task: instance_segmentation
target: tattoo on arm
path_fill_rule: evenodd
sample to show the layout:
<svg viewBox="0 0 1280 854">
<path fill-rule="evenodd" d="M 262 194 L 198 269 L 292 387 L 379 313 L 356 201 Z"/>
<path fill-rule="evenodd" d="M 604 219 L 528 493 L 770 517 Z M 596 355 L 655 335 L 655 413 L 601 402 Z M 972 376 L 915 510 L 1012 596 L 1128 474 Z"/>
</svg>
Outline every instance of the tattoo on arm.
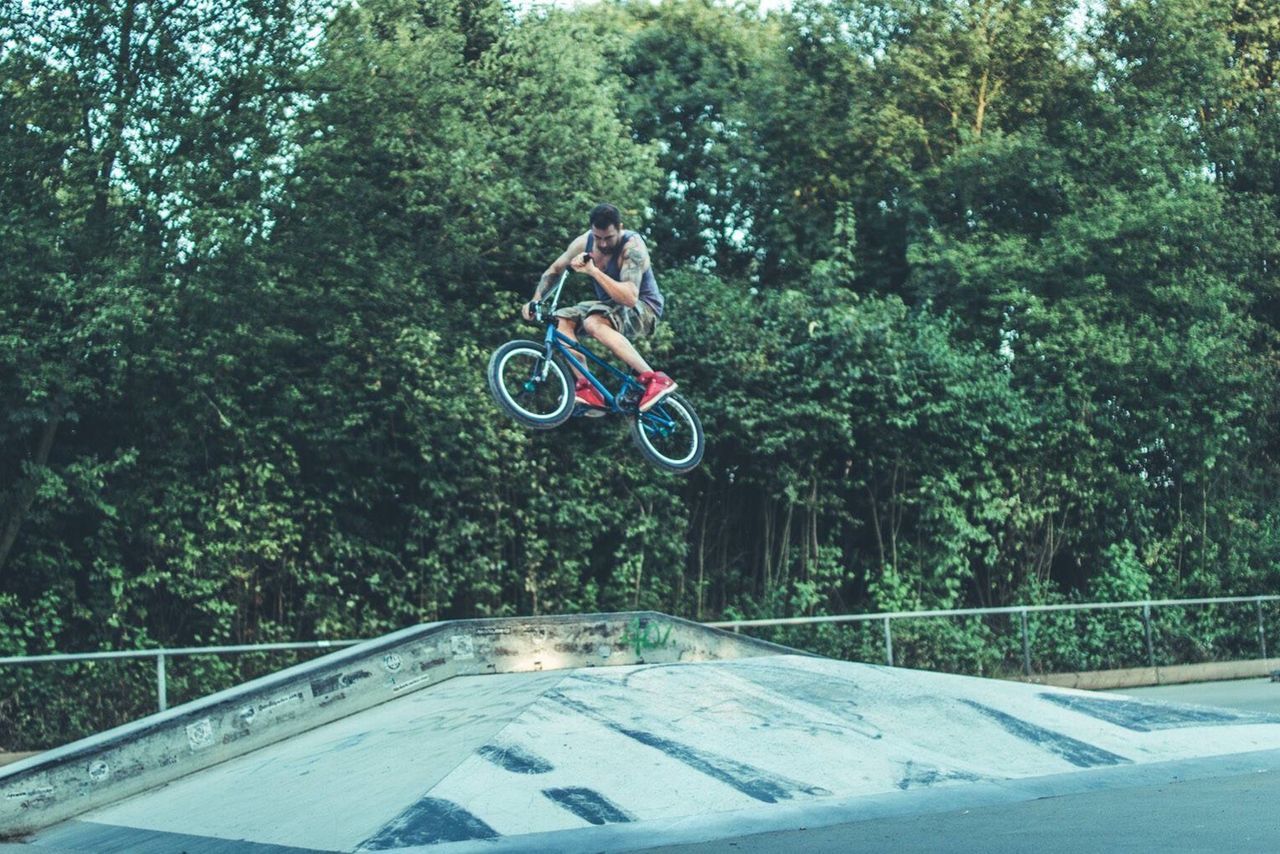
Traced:
<svg viewBox="0 0 1280 854">
<path fill-rule="evenodd" d="M 622 281 L 632 283 L 638 290 L 644 274 L 650 263 L 648 251 L 644 244 L 637 239 L 626 247 L 620 271 L 620 277 Z"/>
<path fill-rule="evenodd" d="M 574 240 L 564 254 L 559 257 L 543 274 L 535 290 L 534 299 L 536 302 L 555 285 L 560 275 L 568 267 L 573 256 L 584 251 L 586 239 L 584 235 Z"/>
<path fill-rule="evenodd" d="M 556 278 L 556 274 L 551 270 L 547 270 L 542 276 L 534 292 L 534 301 L 540 300 L 545 293 L 554 285 Z"/>
</svg>

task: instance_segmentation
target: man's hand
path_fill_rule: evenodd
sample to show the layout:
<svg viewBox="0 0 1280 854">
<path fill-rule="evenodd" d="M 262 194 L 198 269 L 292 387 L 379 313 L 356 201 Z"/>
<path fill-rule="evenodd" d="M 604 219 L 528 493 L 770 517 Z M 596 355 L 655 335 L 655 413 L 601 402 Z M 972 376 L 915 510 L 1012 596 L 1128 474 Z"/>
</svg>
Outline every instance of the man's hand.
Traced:
<svg viewBox="0 0 1280 854">
<path fill-rule="evenodd" d="M 532 322 L 534 319 L 534 313 L 533 315 L 534 307 L 538 301 L 534 300 L 523 305 L 521 310 L 522 316 L 526 321 Z"/>
<path fill-rule="evenodd" d="M 589 253 L 584 253 L 574 257 L 570 262 L 570 267 L 576 272 L 591 274 L 595 267 L 594 263 Z"/>
</svg>

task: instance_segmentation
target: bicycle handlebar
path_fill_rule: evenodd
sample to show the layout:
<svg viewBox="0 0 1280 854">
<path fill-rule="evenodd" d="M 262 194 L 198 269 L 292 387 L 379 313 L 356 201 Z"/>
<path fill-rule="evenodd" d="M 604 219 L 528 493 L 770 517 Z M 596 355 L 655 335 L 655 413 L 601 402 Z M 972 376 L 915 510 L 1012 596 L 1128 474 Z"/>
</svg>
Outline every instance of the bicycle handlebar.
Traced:
<svg viewBox="0 0 1280 854">
<path fill-rule="evenodd" d="M 549 322 L 557 307 L 560 294 L 571 269 L 566 268 L 553 288 L 539 300 L 532 300 L 534 319 L 537 323 Z M 549 300 L 551 305 L 544 312 L 544 305 Z"/>
</svg>

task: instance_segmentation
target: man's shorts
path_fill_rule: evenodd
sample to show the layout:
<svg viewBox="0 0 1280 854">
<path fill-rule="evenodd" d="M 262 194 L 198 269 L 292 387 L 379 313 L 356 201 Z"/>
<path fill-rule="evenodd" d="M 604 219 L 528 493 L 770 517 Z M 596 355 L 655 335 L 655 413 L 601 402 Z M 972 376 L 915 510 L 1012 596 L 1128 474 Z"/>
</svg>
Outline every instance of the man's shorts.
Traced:
<svg viewBox="0 0 1280 854">
<path fill-rule="evenodd" d="M 556 317 L 575 320 L 579 323 L 592 314 L 603 314 L 611 323 L 616 330 L 629 339 L 646 337 L 652 334 L 657 325 L 657 318 L 651 306 L 642 300 L 638 300 L 635 307 L 627 307 L 613 300 L 593 301 L 580 302 L 574 306 L 558 309 L 555 313 Z"/>
</svg>

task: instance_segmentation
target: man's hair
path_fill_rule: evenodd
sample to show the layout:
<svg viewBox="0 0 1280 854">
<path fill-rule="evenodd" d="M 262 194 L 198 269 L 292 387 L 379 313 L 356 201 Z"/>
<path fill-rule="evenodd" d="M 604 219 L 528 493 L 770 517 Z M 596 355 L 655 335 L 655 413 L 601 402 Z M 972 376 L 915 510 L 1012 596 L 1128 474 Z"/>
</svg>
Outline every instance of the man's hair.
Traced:
<svg viewBox="0 0 1280 854">
<path fill-rule="evenodd" d="M 607 229 L 611 226 L 621 227 L 621 216 L 619 211 L 613 204 L 601 203 L 593 208 L 589 216 L 589 226 L 603 230 Z"/>
</svg>

